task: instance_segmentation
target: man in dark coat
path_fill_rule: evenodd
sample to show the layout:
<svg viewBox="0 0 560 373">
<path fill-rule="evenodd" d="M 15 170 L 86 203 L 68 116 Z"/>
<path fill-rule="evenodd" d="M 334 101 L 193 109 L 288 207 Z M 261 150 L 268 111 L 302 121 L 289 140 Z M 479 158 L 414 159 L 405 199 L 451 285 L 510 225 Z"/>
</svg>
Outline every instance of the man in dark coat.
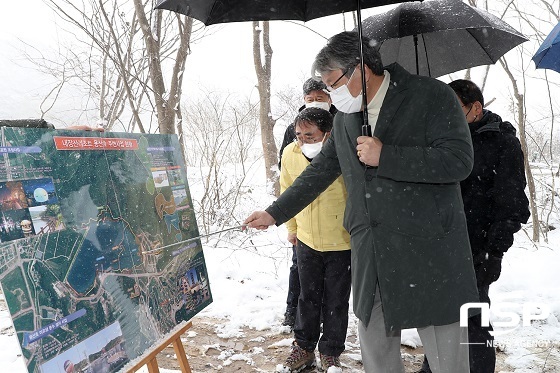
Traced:
<svg viewBox="0 0 560 373">
<path fill-rule="evenodd" d="M 299 108 L 299 112 L 306 108 L 315 107 L 329 111 L 334 116 L 337 110 L 331 101 L 326 89 L 326 85 L 321 81 L 310 78 L 303 84 L 303 98 L 304 104 Z M 292 329 L 294 328 L 298 303 L 298 299 L 300 292 L 300 288 L 296 249 L 296 244 L 292 242 L 292 266 L 290 267 L 288 291 L 286 310 L 284 316 L 283 326 L 288 326 Z M 279 153 L 279 170 L 281 167 L 281 161 L 283 152 L 285 147 L 293 142 L 296 138 L 295 123 L 291 123 L 286 129 Z"/>
<path fill-rule="evenodd" d="M 461 184 L 461 189 L 478 287 L 480 302 L 490 303 L 489 286 L 500 277 L 502 257 L 514 242 L 514 235 L 530 217 L 529 202 L 525 193 L 526 181 L 524 169 L 524 156 L 514 127 L 508 121 L 502 121 L 500 116 L 484 108 L 484 97 L 478 86 L 470 80 L 455 80 L 449 84 L 458 97 L 469 126 L 474 150 L 474 164 L 472 172 Z M 493 373 L 495 369 L 496 355 L 492 343 L 491 326 L 482 327 L 480 314 L 470 318 L 468 323 L 470 368 L 471 373 Z M 431 373 L 426 359 L 420 372 Z"/>
<path fill-rule="evenodd" d="M 369 120 L 374 137 L 362 136 L 363 114 L 361 104 L 362 73 L 359 65 L 360 47 L 357 32 L 343 32 L 331 38 L 315 59 L 314 68 L 331 91 L 331 98 L 339 111 L 335 117 L 333 131 L 320 153 L 292 185 L 265 211 L 254 212 L 244 222 L 253 228 L 265 229 L 270 225 L 284 223 L 308 204 L 342 173 L 348 194 L 343 225 L 351 235 L 352 279 L 354 312 L 360 320 L 359 332 L 364 369 L 368 372 L 404 372 L 400 351 L 400 331 L 404 328 L 417 328 L 435 372 L 468 373 L 468 340 L 466 328 L 459 328 L 459 310 L 464 303 L 478 301 L 478 296 L 459 184 L 470 174 L 473 163 L 473 152 L 467 123 L 454 93 L 446 84 L 431 78 L 409 74 L 398 63 L 383 68 L 379 53 L 366 38 L 362 43 Z"/>
</svg>

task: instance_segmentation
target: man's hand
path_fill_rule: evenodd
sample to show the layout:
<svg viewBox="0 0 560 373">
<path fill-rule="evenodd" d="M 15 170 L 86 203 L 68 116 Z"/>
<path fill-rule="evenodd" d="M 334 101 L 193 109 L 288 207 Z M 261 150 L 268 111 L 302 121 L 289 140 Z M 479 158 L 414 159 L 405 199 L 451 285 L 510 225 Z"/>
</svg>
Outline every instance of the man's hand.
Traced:
<svg viewBox="0 0 560 373">
<path fill-rule="evenodd" d="M 288 235 L 287 240 L 294 246 L 298 245 L 297 244 L 297 233 L 288 233 Z"/>
<path fill-rule="evenodd" d="M 375 167 L 379 165 L 380 154 L 383 145 L 379 138 L 375 137 L 363 136 L 357 137 L 357 155 L 360 161 L 369 166 L 373 166 Z"/>
<path fill-rule="evenodd" d="M 477 280 L 477 286 L 479 287 L 488 286 L 494 282 L 497 281 L 501 273 L 501 268 L 502 258 L 488 253 L 484 251 L 480 253 L 473 258 L 473 262 L 476 276 Z"/>
<path fill-rule="evenodd" d="M 275 224 L 275 219 L 269 214 L 265 211 L 254 211 L 244 222 L 248 227 L 257 229 L 258 230 L 262 230 L 266 229 L 271 225 Z"/>
<path fill-rule="evenodd" d="M 102 126 L 94 127 L 89 126 L 85 125 L 76 125 L 72 126 L 69 126 L 63 129 L 77 130 L 90 131 L 104 132 L 104 128 Z"/>
</svg>

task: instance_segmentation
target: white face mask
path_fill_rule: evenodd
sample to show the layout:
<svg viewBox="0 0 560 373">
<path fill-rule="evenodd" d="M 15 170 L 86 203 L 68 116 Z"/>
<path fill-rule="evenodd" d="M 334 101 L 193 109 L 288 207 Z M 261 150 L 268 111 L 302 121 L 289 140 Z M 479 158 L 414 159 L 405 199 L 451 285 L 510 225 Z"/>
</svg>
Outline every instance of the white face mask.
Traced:
<svg viewBox="0 0 560 373">
<path fill-rule="evenodd" d="M 356 97 L 352 96 L 346 84 L 341 86 L 330 92 L 330 97 L 333 103 L 339 111 L 346 113 L 355 113 L 360 111 L 362 106 L 362 97 L 361 93 Z"/>
<path fill-rule="evenodd" d="M 312 101 L 312 102 L 307 103 L 305 104 L 306 108 L 310 108 L 313 107 L 322 109 L 328 111 L 330 110 L 330 104 L 327 102 Z"/>
<path fill-rule="evenodd" d="M 301 144 L 300 148 L 302 152 L 307 158 L 312 159 L 319 154 L 322 148 L 323 143 L 321 142 L 316 142 L 318 143 L 308 144 Z"/>
</svg>

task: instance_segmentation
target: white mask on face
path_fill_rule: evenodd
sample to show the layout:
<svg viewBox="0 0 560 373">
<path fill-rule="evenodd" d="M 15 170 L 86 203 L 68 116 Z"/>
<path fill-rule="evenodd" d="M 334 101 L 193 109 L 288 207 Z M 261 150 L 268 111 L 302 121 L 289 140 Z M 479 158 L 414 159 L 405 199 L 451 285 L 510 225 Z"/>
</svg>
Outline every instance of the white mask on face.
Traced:
<svg viewBox="0 0 560 373">
<path fill-rule="evenodd" d="M 336 107 L 339 111 L 346 113 L 355 113 L 360 111 L 362 106 L 362 97 L 361 93 L 356 97 L 352 96 L 347 86 L 348 85 L 343 85 L 330 92 L 330 97 L 332 102 Z"/>
<path fill-rule="evenodd" d="M 321 142 L 316 142 L 318 143 L 308 144 L 301 144 L 300 148 L 302 152 L 307 158 L 312 159 L 319 154 L 322 148 L 323 143 Z"/>
<path fill-rule="evenodd" d="M 327 102 L 312 101 L 312 102 L 307 103 L 305 104 L 306 108 L 310 108 L 313 107 L 322 109 L 328 111 L 330 110 L 330 104 Z"/>
</svg>

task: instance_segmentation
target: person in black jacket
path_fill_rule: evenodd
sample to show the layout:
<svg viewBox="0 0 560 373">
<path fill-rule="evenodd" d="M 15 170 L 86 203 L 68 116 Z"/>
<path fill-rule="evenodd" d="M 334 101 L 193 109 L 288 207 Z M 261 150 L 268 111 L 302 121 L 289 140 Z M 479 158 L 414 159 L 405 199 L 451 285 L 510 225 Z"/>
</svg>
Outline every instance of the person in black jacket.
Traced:
<svg viewBox="0 0 560 373">
<path fill-rule="evenodd" d="M 514 235 L 530 217 L 529 202 L 525 193 L 526 181 L 524 169 L 524 155 L 514 127 L 511 123 L 502 120 L 500 116 L 484 108 L 484 99 L 481 91 L 476 84 L 468 80 L 455 80 L 449 84 L 458 96 L 470 129 L 474 152 L 474 166 L 470 176 L 461 182 L 461 189 L 478 287 L 480 302 L 490 303 L 489 286 L 499 278 L 501 271 L 501 264 L 504 253 L 513 245 Z M 470 317 L 468 322 L 470 366 L 471 373 L 494 373 L 496 357 L 494 348 L 486 341 L 493 341 L 492 326 L 487 327 L 481 326 L 481 316 Z M 426 359 L 420 372 L 431 372 Z"/>
<path fill-rule="evenodd" d="M 326 86 L 323 82 L 310 78 L 303 84 L 303 95 L 304 105 L 299 108 L 299 112 L 306 108 L 315 107 L 329 111 L 334 116 L 337 110 L 331 102 L 329 94 L 327 93 Z M 299 277 L 295 244 L 292 248 L 292 265 L 290 268 L 288 293 L 286 310 L 284 316 L 283 326 L 288 326 L 292 329 L 294 328 L 298 301 L 300 291 Z M 283 152 L 285 147 L 290 144 L 296 139 L 295 122 L 293 122 L 285 130 L 283 141 L 280 148 L 279 155 L 279 161 L 278 166 L 281 170 L 281 161 Z"/>
</svg>

